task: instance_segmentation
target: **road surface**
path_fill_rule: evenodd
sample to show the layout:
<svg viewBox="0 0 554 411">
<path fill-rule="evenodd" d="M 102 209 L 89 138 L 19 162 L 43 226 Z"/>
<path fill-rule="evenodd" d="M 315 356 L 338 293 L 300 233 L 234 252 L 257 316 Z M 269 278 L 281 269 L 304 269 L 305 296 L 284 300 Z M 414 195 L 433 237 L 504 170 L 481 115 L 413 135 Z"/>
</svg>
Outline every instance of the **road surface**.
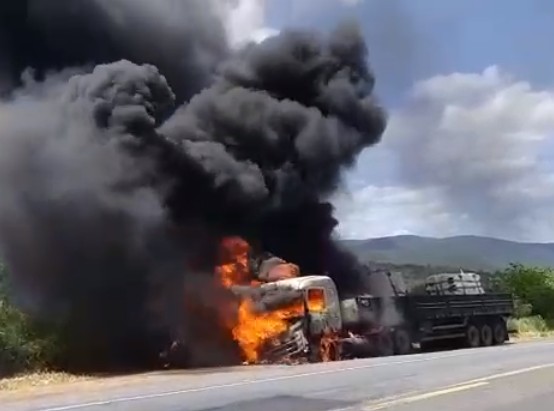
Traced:
<svg viewBox="0 0 554 411">
<path fill-rule="evenodd" d="M 495 347 L 339 362 L 293 366 L 242 367 L 209 371 L 156 373 L 101 383 L 82 383 L 61 388 L 57 391 L 31 395 L 0 395 L 0 409 L 8 411 L 249 411 L 366 411 L 382 410 L 403 411 L 523 411 L 551 411 L 554 403 L 554 342 L 543 342 L 512 344 Z"/>
</svg>

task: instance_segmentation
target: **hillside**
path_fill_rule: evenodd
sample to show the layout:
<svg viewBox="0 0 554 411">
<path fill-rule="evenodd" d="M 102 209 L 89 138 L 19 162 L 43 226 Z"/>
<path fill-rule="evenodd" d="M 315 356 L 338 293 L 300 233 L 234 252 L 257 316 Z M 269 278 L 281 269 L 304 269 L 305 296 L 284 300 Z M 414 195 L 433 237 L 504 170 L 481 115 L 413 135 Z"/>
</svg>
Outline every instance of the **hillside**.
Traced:
<svg viewBox="0 0 554 411">
<path fill-rule="evenodd" d="M 475 270 L 492 270 L 506 267 L 510 262 L 542 266 L 554 266 L 554 243 L 523 243 L 476 236 L 461 236 L 445 238 L 433 238 L 414 236 L 396 236 L 364 240 L 343 240 L 343 244 L 352 251 L 363 261 L 387 262 L 388 263 L 462 267 Z"/>
</svg>

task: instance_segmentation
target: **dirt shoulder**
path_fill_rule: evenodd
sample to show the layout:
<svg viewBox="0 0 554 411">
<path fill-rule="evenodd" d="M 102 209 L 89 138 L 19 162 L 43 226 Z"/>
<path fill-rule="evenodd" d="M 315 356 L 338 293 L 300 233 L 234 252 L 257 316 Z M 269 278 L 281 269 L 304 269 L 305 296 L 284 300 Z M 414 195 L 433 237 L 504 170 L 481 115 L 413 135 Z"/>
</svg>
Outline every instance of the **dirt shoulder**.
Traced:
<svg viewBox="0 0 554 411">
<path fill-rule="evenodd" d="M 108 390 L 115 390 L 140 384 L 150 384 L 162 385 L 175 380 L 176 375 L 185 381 L 200 376 L 208 376 L 215 373 L 227 373 L 239 369 L 251 371 L 252 367 L 236 366 L 238 367 L 226 367 L 211 369 L 183 370 L 168 370 L 120 375 L 97 375 L 91 376 L 60 373 L 33 373 L 10 378 L 0 379 L 0 402 L 22 400 L 30 397 L 38 398 L 75 392 L 84 392 L 89 393 L 102 392 Z"/>
<path fill-rule="evenodd" d="M 91 377 L 64 373 L 48 372 L 36 372 L 34 373 L 24 374 L 13 377 L 0 379 L 0 392 L 14 391 L 30 389 L 35 389 L 43 387 L 49 387 L 64 384 L 87 381 L 93 378 Z"/>
<path fill-rule="evenodd" d="M 517 343 L 518 342 L 527 342 L 532 341 L 545 340 L 554 339 L 554 331 L 550 331 L 546 332 L 528 332 L 516 334 L 510 336 L 510 341 Z"/>
</svg>

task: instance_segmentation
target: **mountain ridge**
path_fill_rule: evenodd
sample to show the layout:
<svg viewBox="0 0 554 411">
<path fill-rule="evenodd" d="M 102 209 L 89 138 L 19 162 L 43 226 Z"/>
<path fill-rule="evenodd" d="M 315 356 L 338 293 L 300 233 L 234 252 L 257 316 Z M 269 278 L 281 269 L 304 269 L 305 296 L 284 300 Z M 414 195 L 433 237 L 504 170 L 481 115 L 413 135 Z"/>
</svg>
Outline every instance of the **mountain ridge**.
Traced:
<svg viewBox="0 0 554 411">
<path fill-rule="evenodd" d="M 518 263 L 539 266 L 554 266 L 554 242 L 521 242 L 476 235 L 465 235 L 445 237 L 431 237 L 412 235 L 399 235 L 359 240 L 345 239 L 340 242 L 364 262 L 371 261 L 398 264 L 442 265 L 451 266 L 462 266 L 477 270 L 495 270 L 504 268 L 511 263 Z"/>
</svg>

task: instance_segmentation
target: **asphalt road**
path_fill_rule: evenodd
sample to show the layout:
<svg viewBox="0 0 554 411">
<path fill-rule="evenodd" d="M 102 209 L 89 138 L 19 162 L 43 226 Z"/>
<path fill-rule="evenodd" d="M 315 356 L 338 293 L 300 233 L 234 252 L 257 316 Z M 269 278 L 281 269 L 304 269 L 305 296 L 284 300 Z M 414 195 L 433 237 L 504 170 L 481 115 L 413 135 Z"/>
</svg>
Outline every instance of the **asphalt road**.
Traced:
<svg viewBox="0 0 554 411">
<path fill-rule="evenodd" d="M 383 409 L 397 411 L 523 411 L 551 411 L 554 406 L 554 342 L 535 342 L 484 348 L 340 362 L 291 366 L 242 367 L 209 371 L 157 373 L 100 382 L 81 383 L 50 391 L 19 396 L 0 395 L 0 410 L 13 411 L 265 411 L 370 411 Z"/>
</svg>

